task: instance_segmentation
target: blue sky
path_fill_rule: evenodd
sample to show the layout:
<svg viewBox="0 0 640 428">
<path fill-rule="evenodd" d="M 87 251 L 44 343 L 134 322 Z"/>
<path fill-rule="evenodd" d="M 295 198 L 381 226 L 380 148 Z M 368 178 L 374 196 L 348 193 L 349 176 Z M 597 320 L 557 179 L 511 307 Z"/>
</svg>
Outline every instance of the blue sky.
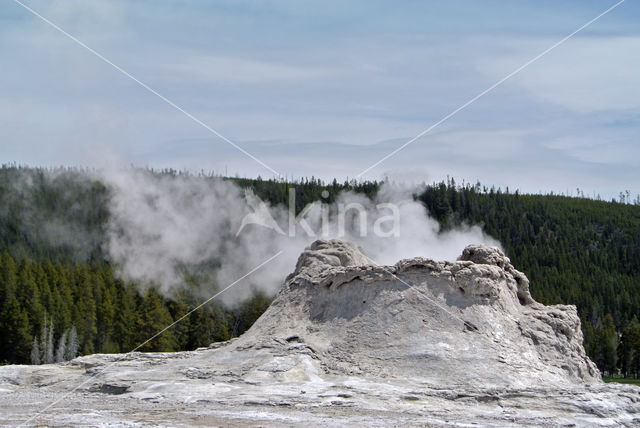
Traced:
<svg viewBox="0 0 640 428">
<path fill-rule="evenodd" d="M 270 166 L 284 176 L 353 177 L 497 81 L 613 5 L 616 1 L 321 1 L 24 1 L 31 7 Z M 411 182 L 438 180 L 448 176 L 529 191 L 584 192 L 610 198 L 623 189 L 640 194 L 640 3 L 634 0 L 626 2 L 432 131 L 364 175 L 368 178 L 390 177 Z M 105 167 L 130 164 L 267 177 L 272 173 L 11 1 L 0 4 L 0 161 L 25 164 Z"/>
</svg>

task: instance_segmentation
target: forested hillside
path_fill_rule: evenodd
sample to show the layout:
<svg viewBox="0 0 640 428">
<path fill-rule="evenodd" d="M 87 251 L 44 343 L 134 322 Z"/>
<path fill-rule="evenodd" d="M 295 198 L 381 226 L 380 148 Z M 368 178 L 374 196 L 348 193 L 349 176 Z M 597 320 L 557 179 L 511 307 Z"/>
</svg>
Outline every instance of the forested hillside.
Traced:
<svg viewBox="0 0 640 428">
<path fill-rule="evenodd" d="M 157 332 L 186 314 L 204 300 L 195 278 L 185 278 L 186 288 L 167 299 L 148 286 L 142 287 L 118 279 L 104 252 L 105 232 L 108 219 L 108 189 L 88 171 L 73 169 L 45 169 L 2 166 L 0 174 L 0 363 L 49 362 L 68 359 L 76 355 L 98 352 L 126 352 L 135 348 Z M 271 303 L 272 297 L 256 291 L 252 297 L 230 308 L 214 301 L 194 312 L 174 327 L 141 347 L 142 351 L 190 350 L 239 335 L 249 328 Z M 299 211 L 309 202 L 319 199 L 322 191 L 329 188 L 334 196 L 344 189 L 372 195 L 378 183 L 335 183 L 324 187 L 318 180 L 312 179 L 296 185 L 296 200 Z M 260 198 L 281 204 L 287 203 L 289 184 L 280 182 L 259 180 L 233 179 L 239 186 L 252 188 Z M 178 171 L 159 171 L 157 175 L 179 176 Z M 201 176 L 201 180 L 213 180 L 212 176 Z M 142 295 L 138 289 L 148 289 Z"/>
<path fill-rule="evenodd" d="M 67 359 L 79 353 L 129 351 L 200 303 L 202 297 L 189 287 L 168 300 L 151 289 L 140 295 L 137 286 L 117 278 L 102 249 L 108 217 L 108 189 L 86 170 L 48 170 L 3 166 L 0 174 L 0 361 L 11 363 L 43 362 Z M 458 186 L 450 181 L 424 187 L 415 197 L 422 201 L 445 229 L 465 223 L 483 225 L 485 231 L 500 240 L 515 266 L 530 277 L 533 297 L 544 303 L 568 303 L 577 305 L 583 323 L 586 350 L 602 370 L 609 372 L 619 369 L 625 374 L 640 375 L 640 205 L 549 195 L 524 195 L 470 185 Z M 255 293 L 252 297 L 232 308 L 212 302 L 160 336 L 143 346 L 140 350 L 180 350 L 191 349 L 242 334 L 270 304 L 272 296 Z M 288 188 L 296 188 L 296 210 L 300 210 L 309 202 L 320 199 L 323 190 L 329 190 L 328 203 L 342 190 L 352 190 L 373 197 L 381 184 L 374 182 L 323 183 L 315 179 L 292 183 L 271 180 L 231 179 L 243 187 L 251 188 L 261 198 L 274 204 L 285 204 L 288 200 Z M 73 236 L 65 236 L 65 228 L 56 227 L 56 219 L 72 220 L 74 227 Z M 156 174 L 177 174 L 174 170 Z M 202 180 L 214 179 L 203 175 Z"/>
</svg>

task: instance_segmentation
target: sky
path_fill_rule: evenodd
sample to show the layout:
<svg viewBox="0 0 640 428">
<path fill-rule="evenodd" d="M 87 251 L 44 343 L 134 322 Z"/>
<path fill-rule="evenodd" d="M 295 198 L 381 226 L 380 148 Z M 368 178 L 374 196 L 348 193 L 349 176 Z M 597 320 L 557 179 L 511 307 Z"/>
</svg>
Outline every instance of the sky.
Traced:
<svg viewBox="0 0 640 428">
<path fill-rule="evenodd" d="M 152 1 L 20 1 L 110 61 L 112 66 L 11 0 L 0 3 L 0 162 L 38 166 L 84 166 L 98 168 L 131 165 L 253 177 L 388 178 L 409 183 L 432 182 L 446 177 L 532 192 L 561 192 L 575 195 L 578 187 L 588 196 L 616 197 L 620 191 L 640 192 L 640 1 L 628 0 L 381 163 L 374 164 L 615 4 L 618 1 L 401 1 Z M 174 107 L 115 68 L 114 64 L 172 102 Z"/>
</svg>

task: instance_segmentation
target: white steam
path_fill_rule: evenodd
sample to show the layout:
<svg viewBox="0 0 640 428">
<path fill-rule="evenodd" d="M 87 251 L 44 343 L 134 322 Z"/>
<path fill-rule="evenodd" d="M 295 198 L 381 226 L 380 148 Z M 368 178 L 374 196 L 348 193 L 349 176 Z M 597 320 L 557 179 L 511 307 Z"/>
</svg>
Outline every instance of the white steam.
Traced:
<svg viewBox="0 0 640 428">
<path fill-rule="evenodd" d="M 229 304 L 249 296 L 254 288 L 272 294 L 277 291 L 287 274 L 293 271 L 298 256 L 305 247 L 318 238 L 338 238 L 358 243 L 372 259 L 381 264 L 391 264 L 401 259 L 417 256 L 454 260 L 470 242 L 498 246 L 498 242 L 484 234 L 479 227 L 473 225 L 441 234 L 437 220 L 430 217 L 422 204 L 413 200 L 411 190 L 384 184 L 373 201 L 363 195 L 347 191 L 338 195 L 334 204 L 328 205 L 316 200 L 305 212 L 304 220 L 291 218 L 287 206 L 274 207 L 260 201 L 250 193 L 246 194 L 233 182 L 220 179 L 186 176 L 155 175 L 143 170 L 128 170 L 102 174 L 102 179 L 111 191 L 110 218 L 107 247 L 109 255 L 119 267 L 122 277 L 142 283 L 154 283 L 169 297 L 184 284 L 184 273 L 215 272 L 212 282 L 202 288 L 203 296 L 213 294 L 214 288 L 222 289 L 279 252 L 279 256 L 223 294 L 220 298 Z M 270 227 L 250 223 L 256 218 L 263 218 Z"/>
<path fill-rule="evenodd" d="M 464 225 L 450 231 L 442 232 L 438 221 L 431 217 L 422 203 L 414 200 L 412 195 L 420 189 L 384 183 L 373 202 L 363 195 L 345 191 L 338 197 L 338 202 L 346 205 L 356 203 L 363 205 L 368 213 L 367 220 L 369 224 L 367 236 L 361 236 L 358 223 L 348 229 L 344 239 L 354 242 L 363 248 L 368 256 L 380 264 L 393 264 L 402 259 L 420 256 L 440 260 L 456 260 L 468 244 L 480 244 L 501 247 L 499 242 L 486 234 L 476 225 L 470 226 Z M 399 227 L 396 236 L 382 237 L 374 233 L 375 222 L 389 214 L 389 210 L 376 208 L 383 204 L 389 204 L 398 208 Z M 383 232 L 387 232 L 390 221 L 382 227 Z"/>
</svg>

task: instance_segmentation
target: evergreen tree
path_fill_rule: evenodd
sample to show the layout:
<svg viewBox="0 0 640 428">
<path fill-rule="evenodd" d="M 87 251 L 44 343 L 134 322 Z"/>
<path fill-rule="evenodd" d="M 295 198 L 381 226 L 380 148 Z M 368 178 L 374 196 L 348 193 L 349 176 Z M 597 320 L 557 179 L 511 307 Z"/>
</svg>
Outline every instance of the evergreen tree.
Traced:
<svg viewBox="0 0 640 428">
<path fill-rule="evenodd" d="M 26 312 L 28 316 L 28 320 L 30 325 L 43 327 L 40 323 L 44 316 L 45 311 L 43 306 L 41 305 L 39 297 L 39 291 L 29 264 L 27 261 L 23 260 L 18 267 L 18 273 L 16 295 L 20 304 Z"/>
<path fill-rule="evenodd" d="M 40 341 L 40 361 L 44 364 L 46 364 L 47 356 L 48 334 L 49 331 L 48 326 L 48 320 L 46 310 L 43 315 L 43 320 L 41 328 Z"/>
<path fill-rule="evenodd" d="M 79 340 L 81 349 L 83 354 L 92 354 L 95 350 L 95 338 L 98 332 L 96 323 L 97 319 L 96 314 L 96 303 L 94 291 L 101 285 L 87 266 L 78 266 L 75 271 L 74 279 L 76 291 L 73 321 L 73 325 L 77 326 Z"/>
<path fill-rule="evenodd" d="M 618 339 L 617 334 L 613 320 L 610 314 L 607 314 L 604 318 L 601 326 L 596 329 L 596 349 L 594 357 L 594 361 L 603 375 L 613 375 L 616 369 L 617 355 L 617 343 Z"/>
<path fill-rule="evenodd" d="M 48 364 L 55 362 L 54 351 L 54 337 L 53 339 L 54 331 L 54 323 L 53 318 L 50 321 L 47 336 L 47 345 L 44 362 Z"/>
<path fill-rule="evenodd" d="M 68 331 L 65 331 L 60 338 L 58 342 L 58 346 L 56 352 L 55 360 L 56 362 L 60 362 L 65 361 L 65 358 L 68 352 L 67 351 L 67 345 L 68 345 L 67 341 Z"/>
<path fill-rule="evenodd" d="M 72 325 L 68 337 L 68 341 L 66 349 L 65 360 L 71 360 L 75 358 L 78 354 L 80 343 L 79 345 L 78 337 L 75 325 Z"/>
<path fill-rule="evenodd" d="M 128 352 L 136 347 L 136 327 L 138 323 L 137 318 L 136 296 L 138 292 L 131 286 L 127 286 L 119 285 L 117 295 L 117 310 L 114 314 L 113 337 L 114 342 L 118 345 L 119 352 Z"/>
<path fill-rule="evenodd" d="M 96 283 L 98 288 L 96 298 L 97 302 L 96 315 L 96 327 L 97 331 L 95 343 L 96 349 L 100 352 L 117 352 L 119 348 L 112 338 L 113 334 L 113 328 L 115 313 L 115 307 L 113 301 L 113 286 L 103 278 L 104 272 L 100 272 L 99 275 L 100 280 Z"/>
<path fill-rule="evenodd" d="M 6 304 L 2 309 L 0 322 L 2 326 L 3 334 L 3 341 L 0 350 L 2 361 L 13 363 L 24 363 L 29 361 L 30 351 L 30 346 L 32 338 L 27 313 L 19 303 L 15 296 L 11 296 Z"/>
<path fill-rule="evenodd" d="M 226 341 L 231 338 L 229 331 L 227 319 L 224 312 L 222 305 L 214 303 L 212 307 L 212 316 L 214 325 L 212 338 L 213 342 Z"/>
<path fill-rule="evenodd" d="M 144 344 L 140 347 L 139 351 L 161 351 L 163 352 L 175 350 L 175 339 L 173 331 L 169 329 L 158 335 L 157 334 L 171 324 L 173 321 L 169 312 L 163 304 L 162 300 L 153 290 L 149 290 L 145 296 L 142 304 L 139 308 L 139 316 L 137 326 L 137 343 Z"/>
<path fill-rule="evenodd" d="M 635 315 L 625 326 L 622 332 L 621 341 L 619 348 L 619 362 L 621 371 L 624 377 L 630 376 L 640 377 L 640 323 Z"/>
<path fill-rule="evenodd" d="M 37 365 L 41 364 L 40 355 L 40 351 L 38 343 L 38 339 L 37 336 L 34 336 L 32 344 L 32 346 L 30 354 L 30 358 L 31 364 L 36 365 Z"/>
</svg>

